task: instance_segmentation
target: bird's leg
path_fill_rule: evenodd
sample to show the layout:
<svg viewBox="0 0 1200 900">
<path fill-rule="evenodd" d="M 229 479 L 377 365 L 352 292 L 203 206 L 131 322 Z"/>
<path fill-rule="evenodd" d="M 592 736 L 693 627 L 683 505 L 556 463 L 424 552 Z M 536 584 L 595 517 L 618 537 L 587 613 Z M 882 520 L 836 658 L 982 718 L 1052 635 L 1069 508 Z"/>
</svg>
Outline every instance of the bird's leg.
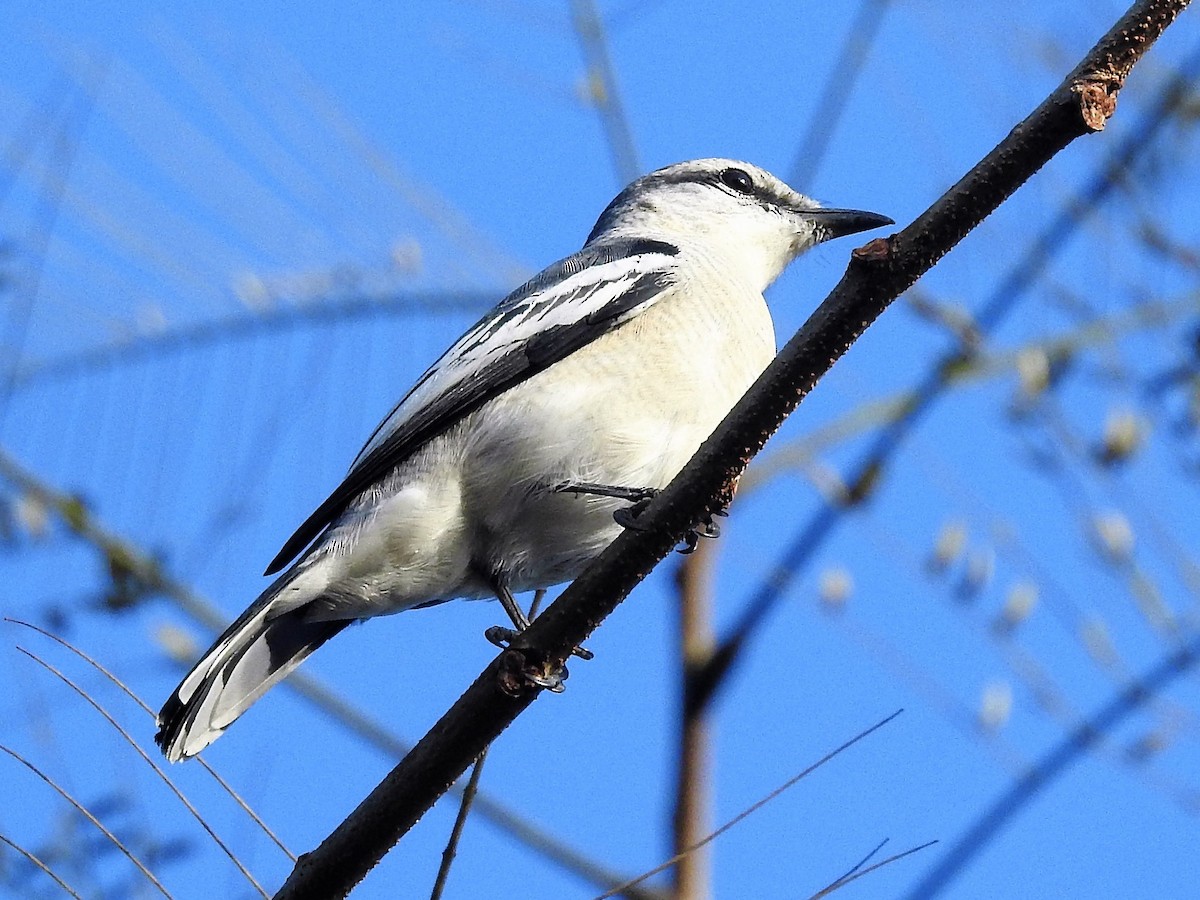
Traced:
<svg viewBox="0 0 1200 900">
<path fill-rule="evenodd" d="M 521 609 L 515 598 L 506 586 L 497 583 L 495 587 L 497 596 L 513 624 L 513 629 L 502 626 L 492 626 L 484 633 L 490 641 L 500 647 L 505 647 L 530 625 L 530 619 Z M 583 647 L 576 647 L 571 651 L 573 655 L 585 660 L 593 659 L 595 654 Z M 543 589 L 535 592 L 535 598 L 530 611 L 535 616 L 541 599 L 545 593 Z"/>
<path fill-rule="evenodd" d="M 504 584 L 497 584 L 496 589 L 497 597 L 505 611 L 508 615 L 517 633 L 523 632 L 529 627 L 530 621 L 509 589 Z"/>
<path fill-rule="evenodd" d="M 540 610 L 540 606 L 547 592 L 545 588 L 535 590 L 533 600 L 532 598 L 527 616 L 531 621 L 535 618 Z"/>
<path fill-rule="evenodd" d="M 714 521 L 714 517 L 727 517 L 729 513 L 727 503 L 716 510 L 687 532 L 685 536 L 683 546 L 678 548 L 678 552 L 684 555 L 694 552 L 698 545 L 701 538 L 712 539 L 718 538 L 721 533 L 720 526 Z"/>
<path fill-rule="evenodd" d="M 615 510 L 612 517 L 622 528 L 641 530 L 636 520 L 660 491 L 656 488 L 638 488 L 610 485 L 588 482 L 575 482 L 570 481 L 557 484 L 553 489 L 556 493 L 574 493 L 608 497 L 629 501 L 631 506 Z"/>
<path fill-rule="evenodd" d="M 485 631 L 485 637 L 498 647 L 506 648 L 525 630 L 529 627 L 530 621 L 507 586 L 498 581 L 492 584 L 497 597 L 513 624 L 513 628 L 502 626 L 492 626 Z M 554 692 L 561 692 L 564 688 L 565 669 L 560 672 L 545 676 L 529 672 L 525 673 L 531 681 Z M 595 654 L 583 647 L 576 647 L 571 651 L 573 655 L 585 660 L 592 659 Z"/>
<path fill-rule="evenodd" d="M 637 519 L 662 490 L 655 488 L 635 488 L 586 482 L 562 482 L 554 486 L 554 492 L 580 493 L 629 500 L 633 505 L 613 511 L 613 518 L 624 529 L 643 530 Z M 687 555 L 695 550 L 701 538 L 716 539 L 721 533 L 719 525 L 713 520 L 714 516 L 728 516 L 728 507 L 726 504 L 704 519 L 697 525 L 687 532 L 679 552 Z"/>
<path fill-rule="evenodd" d="M 610 497 L 627 500 L 634 502 L 640 502 L 651 499 L 659 493 L 661 489 L 653 488 L 638 488 L 589 482 L 565 481 L 552 486 L 555 493 L 579 493 Z"/>
<path fill-rule="evenodd" d="M 501 648 L 506 648 L 528 627 L 530 623 L 509 589 L 501 583 L 494 583 L 493 588 L 499 601 L 513 624 L 513 628 L 498 625 L 489 627 L 484 633 L 488 641 Z"/>
</svg>

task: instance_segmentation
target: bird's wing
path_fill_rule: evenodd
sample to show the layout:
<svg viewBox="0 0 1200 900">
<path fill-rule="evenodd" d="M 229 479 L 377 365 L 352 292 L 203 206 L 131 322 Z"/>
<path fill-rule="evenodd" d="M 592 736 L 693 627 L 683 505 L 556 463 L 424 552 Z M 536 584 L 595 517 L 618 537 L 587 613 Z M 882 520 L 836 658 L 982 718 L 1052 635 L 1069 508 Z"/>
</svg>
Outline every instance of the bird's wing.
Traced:
<svg viewBox="0 0 1200 900">
<path fill-rule="evenodd" d="M 679 249 L 669 243 L 646 239 L 631 239 L 593 244 L 550 267 L 512 293 L 488 313 L 431 366 L 374 432 L 339 486 L 292 535 L 264 573 L 270 575 L 280 570 L 301 552 L 361 494 L 430 440 L 494 397 L 548 367 L 648 308 L 674 283 L 674 257 Z"/>
</svg>

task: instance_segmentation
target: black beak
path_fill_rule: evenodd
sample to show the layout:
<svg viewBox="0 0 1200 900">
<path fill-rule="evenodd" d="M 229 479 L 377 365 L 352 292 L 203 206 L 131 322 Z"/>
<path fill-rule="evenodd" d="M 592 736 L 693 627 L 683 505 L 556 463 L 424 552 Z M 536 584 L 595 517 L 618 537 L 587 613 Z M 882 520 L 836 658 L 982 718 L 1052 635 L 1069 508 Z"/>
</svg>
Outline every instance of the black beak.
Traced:
<svg viewBox="0 0 1200 900">
<path fill-rule="evenodd" d="M 896 224 L 890 217 L 866 211 L 846 209 L 820 208 L 804 211 L 803 215 L 814 222 L 816 231 L 822 241 L 838 238 L 884 226 Z"/>
</svg>

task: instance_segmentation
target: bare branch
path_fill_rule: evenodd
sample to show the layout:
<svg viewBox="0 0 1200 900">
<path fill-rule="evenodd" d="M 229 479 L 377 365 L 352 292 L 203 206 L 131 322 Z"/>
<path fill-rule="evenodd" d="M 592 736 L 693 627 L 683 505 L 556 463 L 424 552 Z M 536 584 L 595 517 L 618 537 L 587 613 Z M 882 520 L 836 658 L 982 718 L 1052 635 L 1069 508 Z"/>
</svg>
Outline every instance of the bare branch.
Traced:
<svg viewBox="0 0 1200 900">
<path fill-rule="evenodd" d="M 239 871 L 264 898 L 268 896 L 265 890 L 253 875 L 232 850 L 217 834 L 196 808 L 166 774 L 137 743 L 125 728 L 121 726 L 111 714 L 82 688 L 60 670 L 25 648 L 17 646 L 17 650 L 52 673 L 72 689 L 106 719 L 106 720 L 137 753 L 141 758 L 159 777 L 231 861 Z"/>
<path fill-rule="evenodd" d="M 936 844 L 939 842 L 935 840 L 917 846 L 901 853 L 896 854 L 860 871 L 856 869 L 826 887 L 812 896 L 811 900 L 819 900 L 850 883 L 881 868 Z"/>
<path fill-rule="evenodd" d="M 0 743 L 0 751 L 7 754 L 27 768 L 54 790 L 104 835 L 142 874 L 165 897 L 172 900 L 171 895 L 141 860 L 134 856 L 130 850 L 82 804 L 46 774 L 18 753 Z"/>
<path fill-rule="evenodd" d="M 823 90 L 809 122 L 788 178 L 789 183 L 804 192 L 811 189 L 842 115 L 857 83 L 879 31 L 889 0 L 861 0 L 860 10 L 849 26 L 844 43 L 833 67 L 825 80 Z"/>
<path fill-rule="evenodd" d="M 707 664 L 715 645 L 712 623 L 712 580 L 717 544 L 705 541 L 679 565 L 676 580 L 678 591 L 681 690 L 680 730 L 673 826 L 673 849 L 676 854 L 699 845 L 703 836 L 710 832 L 711 802 L 711 739 L 707 709 L 693 704 L 689 694 L 693 673 Z M 709 855 L 698 849 L 683 856 L 674 870 L 673 892 L 677 900 L 700 900 L 711 895 Z"/>
<path fill-rule="evenodd" d="M 835 880 L 823 890 L 827 891 L 833 886 L 845 881 L 858 872 L 891 840 L 885 837 L 849 870 Z"/>
<path fill-rule="evenodd" d="M 45 862 L 29 851 L 14 842 L 0 833 L 0 842 L 8 846 L 24 857 L 32 864 L 52 879 L 66 893 L 77 900 L 82 900 L 81 896 L 53 871 Z"/>
<path fill-rule="evenodd" d="M 28 332 L 39 293 L 44 265 L 80 140 L 92 112 L 96 93 L 102 76 L 83 87 L 77 110 L 67 110 L 55 140 L 53 164 L 43 182 L 30 254 L 31 268 L 22 279 L 12 301 L 7 305 L 3 336 L 3 348 L 11 361 L 0 385 L 0 423 L 6 417 L 18 370 L 25 355 Z"/>
<path fill-rule="evenodd" d="M 241 313 L 227 318 L 99 346 L 47 362 L 32 364 L 13 374 L 14 391 L 55 379 L 88 377 L 98 370 L 110 369 L 200 347 L 224 344 L 234 339 L 266 335 L 304 327 L 334 326 L 366 319 L 388 319 L 425 314 L 447 315 L 455 313 L 478 315 L 495 303 L 497 291 L 424 291 L 357 295 L 332 302 L 275 308 L 258 314 Z"/>
<path fill-rule="evenodd" d="M 572 21 L 586 63 L 588 97 L 599 110 L 618 183 L 623 185 L 632 181 L 641 173 L 631 130 L 618 93 L 614 71 L 606 42 L 603 24 L 593 0 L 572 0 Z"/>
<path fill-rule="evenodd" d="M 475 762 L 470 777 L 461 797 L 459 810 L 445 849 L 442 855 L 442 859 L 431 895 L 431 900 L 438 900 L 442 897 L 451 866 L 456 855 L 458 844 L 473 802 L 477 794 L 478 785 L 486 757 L 486 750 Z"/>
<path fill-rule="evenodd" d="M 634 880 L 597 898 L 599 900 L 614 896 L 619 892 L 677 864 L 683 858 L 708 844 L 757 811 L 821 766 L 892 721 L 904 711 L 898 710 L 887 717 L 853 737 L 745 809 L 694 845 L 686 848 L 680 853 Z"/>
<path fill-rule="evenodd" d="M 155 711 L 109 670 L 89 655 L 63 638 L 37 625 L 21 620 L 5 616 L 4 621 L 28 628 L 52 640 L 73 653 L 91 666 L 122 691 L 153 719 L 156 715 Z M 276 846 L 295 863 L 296 858 L 277 835 L 234 789 L 228 784 L 206 760 L 198 759 L 203 768 L 215 779 L 218 784 L 234 801 L 259 827 Z M 41 662 L 37 657 L 33 657 L 36 661 Z"/>
<path fill-rule="evenodd" d="M 1016 166 L 1033 166 L 1022 179 L 1026 179 L 1050 157 L 1037 160 L 1021 151 L 1033 134 L 1042 133 L 1051 143 L 1066 140 L 1058 149 L 1080 135 L 1072 131 L 1081 126 L 1086 134 L 1103 126 L 1102 112 L 1115 111 L 1116 93 L 1137 56 L 1130 56 L 1136 48 L 1146 49 L 1154 39 L 1145 29 L 1167 24 L 1187 4 L 1137 3 L 1040 108 L 1014 129 L 1001 145 L 898 238 L 918 227 L 947 200 L 952 204 L 976 191 L 971 182 L 978 176 L 987 181 L 1016 174 L 1016 168 L 1005 163 L 1001 155 L 1013 152 L 1025 160 Z M 825 504 L 797 530 L 764 584 L 749 601 L 696 688 L 698 696 L 715 691 L 727 671 L 782 596 L 795 575 L 829 537 L 844 510 L 869 497 L 897 448 L 931 409 L 960 370 L 964 359 L 959 346 L 934 363 L 899 416 L 882 428 L 845 480 L 848 486 L 842 506 Z M 979 335 L 991 334 L 1090 211 L 1117 185 L 1131 163 L 1188 95 L 1194 71 L 1200 70 L 1200 56 L 1198 52 L 1166 86 L 1154 107 L 1118 147 L 1079 197 L 1072 198 L 989 298 L 974 319 Z M 995 183 L 976 198 L 998 205 L 1016 186 Z M 935 216 L 955 228 L 974 217 L 970 210 L 954 213 L 943 207 Z M 918 255 L 927 244 L 915 241 L 906 249 Z"/>
<path fill-rule="evenodd" d="M 855 251 L 845 276 L 684 469 L 638 519 L 643 529 L 625 531 L 509 648 L 493 661 L 414 749 L 316 850 L 303 856 L 277 895 L 278 900 L 346 895 L 477 757 L 540 693 L 522 673 L 556 669 L 698 521 L 722 508 L 743 468 L 832 365 L 899 294 L 910 286 L 1050 159 L 1078 137 L 1101 130 L 1115 109 L 1117 94 L 1131 68 L 1187 5 L 1187 0 L 1139 0 L 1087 55 L 1063 83 L 992 151 L 911 225 L 887 239 L 878 239 Z"/>
<path fill-rule="evenodd" d="M 1123 336 L 1160 327 L 1195 315 L 1200 309 L 1200 292 L 1192 290 L 1177 299 L 1141 302 L 1124 311 L 1010 348 L 974 354 L 946 374 L 943 390 L 975 385 L 984 380 L 1012 375 L 1025 355 L 1036 352 L 1051 360 L 1072 359 L 1089 349 L 1110 346 Z M 739 497 L 743 498 L 790 470 L 801 471 L 816 460 L 819 453 L 843 443 L 873 428 L 886 428 L 905 417 L 920 398 L 916 390 L 909 389 L 860 404 L 844 414 L 796 439 L 758 457 L 739 483 Z"/>
</svg>

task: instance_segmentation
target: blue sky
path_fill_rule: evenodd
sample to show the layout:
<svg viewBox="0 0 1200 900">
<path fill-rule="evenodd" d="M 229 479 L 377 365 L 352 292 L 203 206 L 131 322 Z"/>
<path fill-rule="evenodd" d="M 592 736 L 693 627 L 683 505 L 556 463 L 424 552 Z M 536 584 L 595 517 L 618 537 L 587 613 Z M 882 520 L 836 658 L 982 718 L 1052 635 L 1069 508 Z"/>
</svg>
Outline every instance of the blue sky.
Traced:
<svg viewBox="0 0 1200 900">
<path fill-rule="evenodd" d="M 5 324 L 5 369 L 19 374 L 0 421 L 0 447 L 49 484 L 84 497 L 98 520 L 158 556 L 173 575 L 233 617 L 262 589 L 259 573 L 294 526 L 324 497 L 390 404 L 479 312 L 527 275 L 576 249 L 624 179 L 614 169 L 566 4 L 482 1 L 442 5 L 8 4 L 0 15 L 10 45 L 0 62 L 0 143 L 30 152 L 4 164 L 0 220 L 8 310 L 32 297 L 27 328 Z M 943 843 L 844 888 L 839 897 L 903 896 L 1022 770 L 1196 628 L 1196 440 L 1184 386 L 1153 392 L 1166 371 L 1195 372 L 1196 270 L 1147 250 L 1141 228 L 1154 221 L 1184 248 L 1200 240 L 1194 132 L 1172 125 L 1129 173 L 1129 183 L 1085 222 L 984 348 L 983 375 L 954 387 L 895 457 L 870 504 L 847 515 L 793 584 L 717 703 L 713 791 L 716 823 L 726 820 L 851 736 L 901 707 L 906 713 L 720 838 L 714 849 L 717 896 L 808 897 L 888 837 L 887 853 L 938 838 Z M 910 221 L 1034 107 L 1123 8 L 1111 2 L 948 4 L 895 1 L 884 6 L 882 26 L 805 194 Z M 666 858 L 678 707 L 670 560 L 589 641 L 597 660 L 575 664 L 566 694 L 541 698 L 493 748 L 482 787 L 591 857 L 633 875 Z M 642 171 L 698 155 L 744 157 L 787 178 L 859 4 L 690 4 L 600 3 L 618 87 Z M 1197 689 L 1193 675 L 1176 684 L 1031 802 L 946 891 L 953 897 L 1188 897 L 1197 831 Z M 114 821 L 139 841 L 185 839 L 189 852 L 158 870 L 176 898 L 251 894 L 149 770 L 90 708 L 13 648 L 27 645 L 69 670 L 150 747 L 150 720 L 51 644 L 9 627 L 0 656 L 6 694 L 0 737 L 89 803 L 116 797 Z M 312 848 L 387 771 L 389 760 L 282 688 L 276 689 L 205 754 L 298 852 Z M 494 604 L 452 604 L 350 629 L 303 667 L 400 736 L 419 738 L 494 654 L 481 633 L 502 614 Z M 95 608 L 107 576 L 97 553 L 62 531 L 21 528 L 2 550 L 4 613 L 59 625 L 156 708 L 182 674 L 162 648 L 165 626 L 207 643 L 211 635 L 163 598 L 114 615 Z M 1135 71 L 1108 131 L 1071 146 L 920 283 L 922 297 L 965 312 L 978 309 L 1055 214 L 1138 124 L 1173 70 L 1197 47 L 1189 12 Z M 823 505 L 821 488 L 853 465 L 869 433 L 856 429 L 737 501 L 719 547 L 716 624 L 727 627 L 796 531 Z M 875 401 L 908 390 L 954 339 L 902 300 L 850 351 L 767 448 L 764 461 Z M 593 896 L 588 887 L 476 818 L 469 823 L 447 896 Z M 426 897 L 455 811 L 444 801 L 388 856 L 355 896 Z M 266 885 L 277 886 L 291 866 L 190 763 L 170 771 Z M 768 294 L 782 343 L 838 279 L 852 243 L 843 240 L 802 258 Z M 8 760 L 0 832 L 32 849 L 51 844 L 64 810 L 49 788 Z M 1081 346 L 1061 384 L 1022 417 L 1017 359 L 1036 369 L 1036 343 L 1065 336 Z M 1121 467 L 1096 466 L 1092 450 L 1121 415 L 1141 424 L 1144 447 Z M 137 884 L 127 861 L 103 856 L 90 871 L 63 871 L 92 892 Z M 992 627 L 1016 591 L 1035 590 L 1037 605 L 1006 639 Z M 961 532 L 965 548 L 939 573 L 928 564 L 936 541 Z M 822 599 L 822 582 L 848 576 L 853 588 L 838 612 Z M 1096 523 L 1131 534 L 1128 553 L 1106 553 Z M 977 725 L 984 696 L 1008 710 L 991 730 Z M 45 197 L 72 153 L 53 219 Z M 1162 747 L 1135 764 L 1128 750 L 1150 735 Z M 1161 302 L 1161 319 L 1138 326 L 1135 316 Z"/>
</svg>

